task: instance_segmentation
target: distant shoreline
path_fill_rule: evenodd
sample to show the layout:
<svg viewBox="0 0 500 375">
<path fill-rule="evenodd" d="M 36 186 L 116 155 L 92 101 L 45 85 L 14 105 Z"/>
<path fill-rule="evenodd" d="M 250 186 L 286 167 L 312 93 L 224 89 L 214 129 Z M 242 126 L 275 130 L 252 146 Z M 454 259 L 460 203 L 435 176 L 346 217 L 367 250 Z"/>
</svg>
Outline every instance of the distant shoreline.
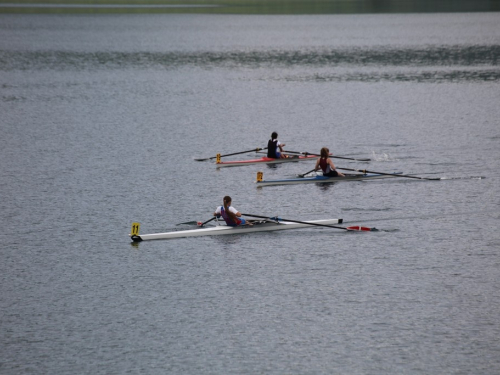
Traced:
<svg viewBox="0 0 500 375">
<path fill-rule="evenodd" d="M 201 8 L 220 7 L 220 5 L 210 4 L 139 4 L 69 4 L 41 3 L 0 3 L 0 8 Z"/>
<path fill-rule="evenodd" d="M 500 1 L 480 0 L 471 1 L 467 0 L 441 0 L 433 2 L 409 0 L 391 0 L 378 2 L 371 0 L 236 0 L 229 1 L 225 0 L 80 0 L 79 4 L 71 0 L 11 0 L 0 0 L 0 14 L 104 14 L 134 13 L 139 14 L 160 14 L 165 13 L 210 14 L 299 15 L 342 14 L 421 13 L 454 13 L 477 12 L 500 12 Z"/>
</svg>

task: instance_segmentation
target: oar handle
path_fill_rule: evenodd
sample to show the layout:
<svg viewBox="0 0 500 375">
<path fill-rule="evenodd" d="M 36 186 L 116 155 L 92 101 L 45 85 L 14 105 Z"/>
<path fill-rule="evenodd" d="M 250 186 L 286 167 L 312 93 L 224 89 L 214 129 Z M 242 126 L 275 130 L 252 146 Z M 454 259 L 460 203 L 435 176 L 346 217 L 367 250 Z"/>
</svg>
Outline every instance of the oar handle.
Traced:
<svg viewBox="0 0 500 375">
<path fill-rule="evenodd" d="M 267 147 L 263 148 L 257 148 L 245 151 L 228 154 L 222 155 L 220 155 L 220 157 L 231 156 L 245 153 L 254 152 L 258 152 L 258 151 L 267 149 Z M 212 157 L 200 159 L 193 159 L 196 161 L 204 161 L 214 159 L 218 157 L 216 156 L 214 157 Z"/>
<path fill-rule="evenodd" d="M 216 219 L 216 216 L 215 216 L 210 219 L 202 223 L 198 222 L 198 224 L 197 222 L 198 226 L 202 227 L 203 226 L 209 222 Z"/>
</svg>

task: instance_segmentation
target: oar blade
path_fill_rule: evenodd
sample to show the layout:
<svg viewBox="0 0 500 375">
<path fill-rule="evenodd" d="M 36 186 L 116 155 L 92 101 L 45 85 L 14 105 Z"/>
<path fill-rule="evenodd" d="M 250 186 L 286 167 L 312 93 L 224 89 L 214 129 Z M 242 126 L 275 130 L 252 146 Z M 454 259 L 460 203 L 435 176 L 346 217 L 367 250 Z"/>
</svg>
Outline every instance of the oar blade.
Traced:
<svg viewBox="0 0 500 375">
<path fill-rule="evenodd" d="M 176 224 L 177 226 L 180 225 L 194 225 L 198 223 L 197 221 L 187 221 L 189 222 L 185 222 Z"/>
<path fill-rule="evenodd" d="M 374 228 L 367 227 L 361 226 L 352 226 L 344 228 L 349 231 L 378 231 L 378 229 Z"/>
</svg>

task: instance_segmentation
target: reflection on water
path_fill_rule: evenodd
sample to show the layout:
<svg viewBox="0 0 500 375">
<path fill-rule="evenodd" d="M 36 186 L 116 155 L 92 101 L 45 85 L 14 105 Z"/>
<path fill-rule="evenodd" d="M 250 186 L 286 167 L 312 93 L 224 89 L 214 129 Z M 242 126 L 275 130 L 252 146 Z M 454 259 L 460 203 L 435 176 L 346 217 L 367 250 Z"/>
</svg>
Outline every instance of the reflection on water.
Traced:
<svg viewBox="0 0 500 375">
<path fill-rule="evenodd" d="M 423 48 L 354 48 L 319 50 L 297 50 L 285 51 L 269 50 L 216 52 L 206 51 L 185 53 L 171 52 L 95 52 L 45 51 L 22 52 L 12 51 L 0 51 L 0 71 L 21 70 L 74 70 L 135 68 L 142 69 L 173 69 L 184 66 L 191 66 L 205 69 L 218 68 L 235 69 L 244 68 L 270 68 L 274 67 L 293 68 L 336 68 L 326 72 L 284 78 L 293 81 L 359 81 L 368 82 L 391 81 L 441 82 L 478 81 L 496 81 L 500 79 L 499 59 L 500 55 L 500 45 L 487 45 L 461 46 L 454 45 Z M 376 71 L 352 70 L 353 67 L 376 68 Z M 339 68 L 351 67 L 345 72 Z M 397 66 L 398 69 L 386 69 Z"/>
<path fill-rule="evenodd" d="M 314 66 L 340 66 L 347 65 L 370 66 L 449 66 L 498 65 L 500 57 L 500 45 L 450 46 L 422 48 L 383 48 L 371 49 L 352 48 L 327 50 L 255 51 L 245 52 L 241 51 L 215 52 L 206 51 L 190 53 L 174 52 L 157 53 L 147 52 L 97 52 L 93 53 L 57 51 L 16 52 L 4 51 L 0 52 L 0 69 L 4 70 L 21 69 L 68 69 L 135 67 L 139 68 L 160 67 L 175 67 L 185 65 L 192 65 L 200 67 L 255 67 L 279 65 L 284 66 L 295 66 L 299 65 Z"/>
<path fill-rule="evenodd" d="M 347 82 L 351 81 L 368 82 L 380 82 L 384 81 L 393 82 L 430 82 L 434 83 L 445 82 L 485 81 L 496 81 L 500 80 L 500 70 L 493 70 L 453 70 L 449 71 L 437 70 L 432 71 L 392 72 L 354 72 L 339 74 L 317 74 L 305 76 L 288 76 L 284 78 L 287 81 L 293 82 L 294 81 L 306 82 L 311 81 L 322 82 Z M 280 76 L 277 80 L 284 79 Z"/>
<path fill-rule="evenodd" d="M 336 183 L 316 183 L 316 185 L 321 191 L 326 192 L 334 189 L 334 185 L 336 185 Z"/>
</svg>

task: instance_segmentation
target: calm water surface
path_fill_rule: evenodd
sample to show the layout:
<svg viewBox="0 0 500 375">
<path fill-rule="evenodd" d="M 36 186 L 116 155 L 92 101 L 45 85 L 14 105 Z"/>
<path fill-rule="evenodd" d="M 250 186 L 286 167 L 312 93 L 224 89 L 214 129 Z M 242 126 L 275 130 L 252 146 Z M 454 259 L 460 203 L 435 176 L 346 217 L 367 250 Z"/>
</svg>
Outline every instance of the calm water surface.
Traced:
<svg viewBox="0 0 500 375">
<path fill-rule="evenodd" d="M 2 231 L 0 257 L 0 374 L 125 374 L 492 374 L 500 372 L 500 234 L 500 180 L 497 176 L 500 156 L 500 13 L 460 14 L 307 16 L 231 16 L 185 15 L 88 16 L 0 15 L 0 121 L 2 142 L 0 172 Z M 192 159 L 264 147 L 272 131 L 277 131 L 290 150 L 316 152 L 325 145 L 338 155 L 373 159 L 368 164 L 335 159 L 336 166 L 448 178 L 437 182 L 407 179 L 256 188 L 253 182 L 259 169 L 267 179 L 288 177 L 311 170 L 312 162 L 216 169 L 212 162 L 196 162 Z M 263 234 L 182 239 L 131 244 L 128 235 L 132 221 L 140 221 L 142 233 L 191 228 L 175 224 L 192 220 L 207 220 L 226 193 L 241 212 L 303 220 L 342 217 L 346 222 L 378 227 L 380 232 L 356 233 L 315 228 Z"/>
</svg>

